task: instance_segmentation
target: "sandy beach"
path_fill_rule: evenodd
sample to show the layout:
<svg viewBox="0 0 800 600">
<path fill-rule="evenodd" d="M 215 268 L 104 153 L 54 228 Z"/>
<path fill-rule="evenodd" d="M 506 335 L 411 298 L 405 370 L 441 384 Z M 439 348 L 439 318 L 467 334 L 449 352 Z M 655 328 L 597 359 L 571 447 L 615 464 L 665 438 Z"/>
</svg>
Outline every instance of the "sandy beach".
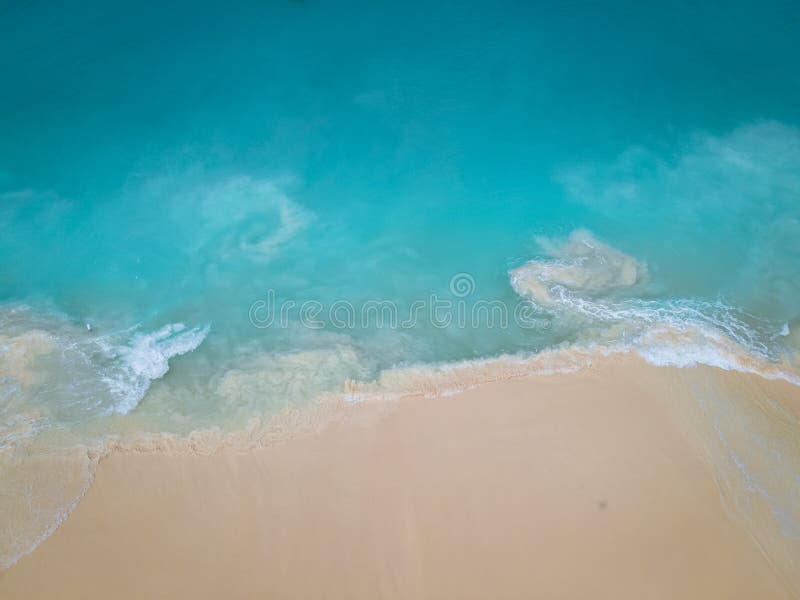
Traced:
<svg viewBox="0 0 800 600">
<path fill-rule="evenodd" d="M 705 442 L 688 390 L 718 378 L 739 390 L 765 390 L 782 404 L 785 418 L 797 420 L 800 387 L 707 368 L 688 369 L 656 368 L 634 357 L 614 357 L 574 374 L 530 377 L 487 384 L 443 398 L 408 397 L 395 402 L 344 404 L 319 432 L 299 434 L 283 442 L 247 452 L 228 448 L 208 456 L 160 452 L 116 452 L 101 461 L 92 487 L 66 522 L 39 548 L 0 575 L 0 598 L 219 598 L 797 598 L 789 548 L 784 555 L 769 546 L 770 534 L 753 535 L 754 523 L 738 517 L 715 468 L 712 446 Z"/>
</svg>

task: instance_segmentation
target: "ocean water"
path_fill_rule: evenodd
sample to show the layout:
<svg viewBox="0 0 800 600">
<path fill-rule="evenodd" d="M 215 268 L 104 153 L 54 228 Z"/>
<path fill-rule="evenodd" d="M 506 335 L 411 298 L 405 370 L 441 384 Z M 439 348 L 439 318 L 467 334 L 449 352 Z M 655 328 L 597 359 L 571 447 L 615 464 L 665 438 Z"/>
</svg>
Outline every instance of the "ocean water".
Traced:
<svg viewBox="0 0 800 600">
<path fill-rule="evenodd" d="M 569 370 L 588 362 L 593 351 L 636 351 L 654 364 L 718 366 L 800 383 L 800 12 L 790 3 L 666 3 L 655 7 L 632 3 L 331 3 L 308 0 L 230 5 L 81 2 L 81 7 L 30 3 L 0 6 L 0 483 L 0 565 L 11 565 L 53 531 L 90 485 L 94 466 L 111 441 L 247 432 L 287 409 L 306 407 L 325 395 L 399 394 L 409 390 L 446 391 L 492 368 Z"/>
</svg>

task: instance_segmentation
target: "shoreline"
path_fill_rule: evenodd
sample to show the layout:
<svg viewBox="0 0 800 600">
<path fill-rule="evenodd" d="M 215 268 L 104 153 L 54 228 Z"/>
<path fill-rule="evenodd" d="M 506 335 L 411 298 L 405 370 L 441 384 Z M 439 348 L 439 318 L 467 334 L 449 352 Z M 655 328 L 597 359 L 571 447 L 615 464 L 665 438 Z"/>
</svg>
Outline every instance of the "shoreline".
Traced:
<svg viewBox="0 0 800 600">
<path fill-rule="evenodd" d="M 650 366 L 636 356 L 607 356 L 579 372 L 528 376 L 490 383 L 440 398 L 409 396 L 396 401 L 355 403 L 325 425 L 266 447 L 242 451 L 225 447 L 208 456 L 166 452 L 115 451 L 100 461 L 92 487 L 66 521 L 31 554 L 0 574 L 0 594 L 23 598 L 175 595 L 313 597 L 527 597 L 533 590 L 544 597 L 792 597 L 792 547 L 783 554 L 767 522 L 745 522 L 736 511 L 735 481 L 729 481 L 698 419 L 691 391 L 705 385 L 741 391 L 752 399 L 767 386 L 794 425 L 800 413 L 800 387 L 706 367 L 687 369 Z"/>
</svg>

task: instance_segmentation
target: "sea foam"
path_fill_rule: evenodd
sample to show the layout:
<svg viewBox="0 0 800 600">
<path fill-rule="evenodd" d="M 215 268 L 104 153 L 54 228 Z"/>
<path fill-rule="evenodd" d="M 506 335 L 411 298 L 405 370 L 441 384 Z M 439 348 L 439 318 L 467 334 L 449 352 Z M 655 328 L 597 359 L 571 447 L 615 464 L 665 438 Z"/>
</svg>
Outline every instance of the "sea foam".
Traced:
<svg viewBox="0 0 800 600">
<path fill-rule="evenodd" d="M 104 343 L 106 354 L 118 360 L 102 378 L 115 399 L 114 403 L 106 412 L 113 413 L 126 414 L 135 408 L 147 392 L 152 381 L 159 379 L 169 371 L 169 359 L 193 351 L 202 343 L 211 327 L 207 325 L 189 329 L 182 323 L 168 324 L 155 332 L 135 334 L 128 345 L 116 346 Z"/>
</svg>

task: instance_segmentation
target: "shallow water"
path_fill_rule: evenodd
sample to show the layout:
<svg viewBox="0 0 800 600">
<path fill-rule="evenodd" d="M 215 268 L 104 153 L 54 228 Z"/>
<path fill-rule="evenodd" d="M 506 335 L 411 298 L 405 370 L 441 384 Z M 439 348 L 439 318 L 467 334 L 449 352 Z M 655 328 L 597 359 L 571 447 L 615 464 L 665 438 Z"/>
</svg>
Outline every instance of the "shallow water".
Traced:
<svg viewBox="0 0 800 600">
<path fill-rule="evenodd" d="M 377 386 L 386 394 L 415 385 L 428 366 L 507 355 L 516 358 L 564 347 L 634 349 L 656 364 L 708 364 L 797 381 L 800 340 L 800 57 L 791 5 L 730 5 L 723 16 L 711 5 L 533 7 L 514 3 L 447 3 L 431 6 L 286 2 L 252 8 L 83 5 L 67 9 L 39 6 L 0 9 L 0 330 L 0 462 L 11 501 L 0 521 L 21 523 L 3 535 L 0 562 L 9 564 L 48 533 L 90 483 L 92 468 L 107 436 L 240 429 L 330 392 L 352 394 Z M 74 452 L 76 469 L 57 466 Z"/>
</svg>

